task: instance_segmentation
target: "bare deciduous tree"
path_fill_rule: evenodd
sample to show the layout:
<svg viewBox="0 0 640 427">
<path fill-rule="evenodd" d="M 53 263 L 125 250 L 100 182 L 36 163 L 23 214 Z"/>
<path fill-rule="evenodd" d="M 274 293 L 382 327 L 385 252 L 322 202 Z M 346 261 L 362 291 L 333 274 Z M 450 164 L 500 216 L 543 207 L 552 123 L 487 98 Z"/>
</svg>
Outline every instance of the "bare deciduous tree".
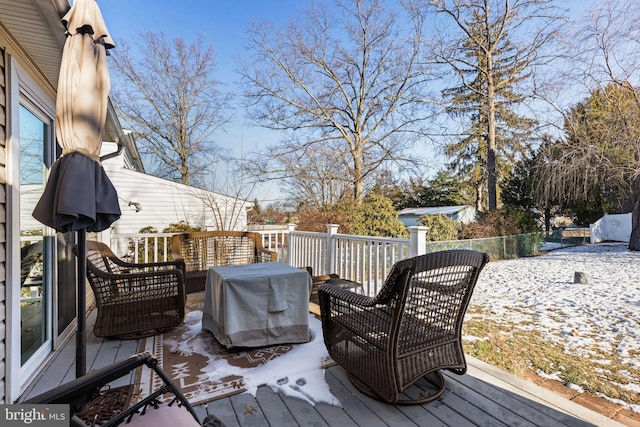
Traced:
<svg viewBox="0 0 640 427">
<path fill-rule="evenodd" d="M 295 204 L 305 204 L 315 208 L 332 205 L 346 199 L 345 195 L 351 193 L 351 189 L 340 167 L 341 163 L 341 156 L 335 153 L 320 151 L 322 147 L 317 147 L 311 149 L 301 148 L 296 151 L 279 153 L 276 163 L 270 158 L 265 157 L 252 160 L 253 170 L 269 170 L 269 175 L 278 175 L 289 177 L 281 183 L 281 188 Z"/>
<path fill-rule="evenodd" d="M 349 192 L 341 196 L 348 199 L 361 200 L 372 175 L 385 164 L 396 162 L 407 165 L 417 160 L 417 156 L 408 154 L 428 115 L 426 89 L 427 75 L 420 63 L 421 36 L 423 23 L 420 16 L 408 14 L 402 22 L 395 12 L 384 8 L 380 0 L 337 1 L 334 8 L 326 3 L 319 3 L 304 12 L 300 21 L 290 21 L 286 28 L 278 29 L 266 23 L 253 25 L 248 34 L 247 45 L 253 55 L 240 67 L 246 86 L 246 98 L 251 118 L 265 128 L 285 131 L 282 142 L 255 156 L 265 161 L 250 164 L 252 171 L 265 179 L 291 178 L 316 180 L 319 174 L 322 182 L 347 186 Z M 314 167 L 311 162 L 324 155 L 334 164 L 330 168 Z M 309 154 L 309 161 L 294 163 L 301 153 Z M 309 184 L 307 194 L 317 191 L 316 184 Z"/>
<path fill-rule="evenodd" d="M 256 185 L 256 181 L 246 176 L 243 172 L 238 162 L 227 160 L 224 167 L 211 172 L 209 180 L 210 193 L 198 192 L 202 201 L 208 209 L 217 230 L 245 230 L 248 219 L 247 211 L 253 204 L 254 193 Z"/>
<path fill-rule="evenodd" d="M 213 141 L 213 134 L 228 122 L 225 110 L 229 97 L 221 92 L 219 83 L 211 77 L 215 65 L 213 48 L 206 45 L 202 36 L 190 44 L 179 38 L 167 40 L 164 34 L 147 32 L 129 42 L 120 42 L 118 51 L 112 56 L 115 69 L 115 77 L 121 80 L 111 94 L 115 105 L 126 123 L 134 132 L 146 165 L 151 165 L 156 176 L 176 180 L 184 184 L 200 184 L 205 171 L 222 151 Z"/>
</svg>

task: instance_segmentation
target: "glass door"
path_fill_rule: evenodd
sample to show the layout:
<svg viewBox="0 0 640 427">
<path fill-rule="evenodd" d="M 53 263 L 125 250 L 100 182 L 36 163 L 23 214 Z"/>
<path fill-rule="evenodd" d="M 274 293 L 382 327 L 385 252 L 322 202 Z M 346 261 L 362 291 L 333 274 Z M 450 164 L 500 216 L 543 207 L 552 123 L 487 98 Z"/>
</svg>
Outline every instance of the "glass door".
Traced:
<svg viewBox="0 0 640 427">
<path fill-rule="evenodd" d="M 28 105 L 19 105 L 19 170 L 20 198 L 19 202 L 20 218 L 20 335 L 20 364 L 24 368 L 31 364 L 38 364 L 51 350 L 51 300 L 53 265 L 53 237 L 47 237 L 45 226 L 32 218 L 31 214 L 36 203 L 43 191 L 46 180 L 46 160 L 51 138 L 51 122 L 43 114 L 37 114 L 37 109 Z"/>
</svg>

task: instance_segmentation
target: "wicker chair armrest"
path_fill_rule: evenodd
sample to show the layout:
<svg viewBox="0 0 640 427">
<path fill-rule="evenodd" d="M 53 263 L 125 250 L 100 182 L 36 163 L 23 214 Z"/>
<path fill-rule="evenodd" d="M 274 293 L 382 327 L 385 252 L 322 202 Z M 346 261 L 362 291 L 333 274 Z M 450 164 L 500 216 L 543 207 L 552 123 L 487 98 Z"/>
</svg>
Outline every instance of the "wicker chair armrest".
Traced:
<svg viewBox="0 0 640 427">
<path fill-rule="evenodd" d="M 264 249 L 256 248 L 256 253 L 257 261 L 260 262 L 276 262 L 277 260 L 277 252 Z"/>
<path fill-rule="evenodd" d="M 324 275 L 315 275 L 317 276 L 312 275 L 312 282 L 315 284 L 320 284 L 331 281 L 337 279 L 339 279 L 338 275 L 334 274 L 328 274 Z M 358 283 L 357 285 L 358 286 L 362 286 Z M 357 282 L 353 282 L 354 284 L 357 283 Z M 346 281 L 344 282 L 350 282 L 348 281 L 344 280 Z"/>
<path fill-rule="evenodd" d="M 318 289 L 319 298 L 322 299 L 324 293 L 328 297 L 337 299 L 345 302 L 346 303 L 363 307 L 370 307 L 376 305 L 376 299 L 371 297 L 356 293 L 346 288 L 341 287 L 337 284 L 330 282 L 324 282 Z"/>
<path fill-rule="evenodd" d="M 130 263 L 122 260 L 118 258 L 109 258 L 112 262 L 122 267 L 126 268 L 137 269 L 160 268 L 164 269 L 177 268 L 182 269 L 181 264 L 185 264 L 179 260 L 169 261 L 160 262 L 142 263 Z"/>
</svg>

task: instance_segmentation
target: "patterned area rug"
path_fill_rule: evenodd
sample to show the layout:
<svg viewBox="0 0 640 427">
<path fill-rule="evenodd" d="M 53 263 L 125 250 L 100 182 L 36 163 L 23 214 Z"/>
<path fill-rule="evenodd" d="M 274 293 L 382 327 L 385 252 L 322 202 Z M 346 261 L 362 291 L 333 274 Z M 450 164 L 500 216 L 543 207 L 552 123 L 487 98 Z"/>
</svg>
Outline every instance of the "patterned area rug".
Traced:
<svg viewBox="0 0 640 427">
<path fill-rule="evenodd" d="M 188 294 L 187 305 L 187 315 L 184 323 L 164 334 L 145 339 L 144 351 L 149 351 L 157 357 L 163 369 L 180 388 L 192 405 L 197 405 L 247 391 L 245 386 L 246 380 L 242 375 L 216 375 L 216 366 L 220 366 L 220 359 L 224 359 L 231 367 L 246 368 L 247 374 L 254 368 L 267 364 L 284 355 L 300 344 L 286 344 L 247 349 L 229 350 L 218 342 L 211 333 L 201 328 L 201 315 L 204 303 L 204 292 Z M 141 395 L 146 395 L 153 384 L 160 381 L 150 369 L 145 368 L 139 375 L 135 390 L 140 391 Z M 232 369 L 237 372 L 244 369 Z"/>
</svg>

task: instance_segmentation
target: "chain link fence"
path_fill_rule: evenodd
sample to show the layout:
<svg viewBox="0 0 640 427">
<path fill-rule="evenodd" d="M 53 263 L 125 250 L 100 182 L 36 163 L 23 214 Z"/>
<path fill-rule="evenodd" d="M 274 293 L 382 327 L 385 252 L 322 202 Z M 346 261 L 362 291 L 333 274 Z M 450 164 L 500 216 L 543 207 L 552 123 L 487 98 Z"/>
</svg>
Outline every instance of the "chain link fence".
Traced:
<svg viewBox="0 0 640 427">
<path fill-rule="evenodd" d="M 545 242 L 544 237 L 544 233 L 535 233 L 489 238 L 462 240 L 429 242 L 426 243 L 426 252 L 428 253 L 451 249 L 469 249 L 489 254 L 491 260 L 510 259 L 535 255 L 542 249 Z"/>
</svg>

